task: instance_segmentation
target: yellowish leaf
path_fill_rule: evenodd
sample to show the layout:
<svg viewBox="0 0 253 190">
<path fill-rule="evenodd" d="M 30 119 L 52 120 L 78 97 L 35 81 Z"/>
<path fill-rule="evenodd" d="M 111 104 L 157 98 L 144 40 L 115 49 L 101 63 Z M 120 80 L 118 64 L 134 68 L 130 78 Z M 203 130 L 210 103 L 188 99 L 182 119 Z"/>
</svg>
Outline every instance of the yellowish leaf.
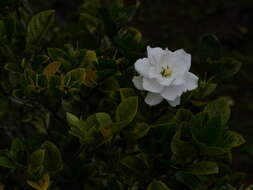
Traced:
<svg viewBox="0 0 253 190">
<path fill-rule="evenodd" d="M 96 52 L 91 50 L 87 50 L 85 56 L 81 65 L 81 67 L 90 68 L 94 68 L 93 62 L 98 62 L 96 54 Z"/>
<path fill-rule="evenodd" d="M 47 190 L 49 186 L 50 182 L 50 178 L 48 174 L 44 174 L 40 180 L 38 181 L 34 181 L 28 180 L 27 183 L 32 187 L 37 190 Z"/>
<path fill-rule="evenodd" d="M 49 77 L 50 77 L 56 74 L 56 73 L 59 69 L 61 65 L 61 62 L 57 61 L 55 61 L 51 63 L 44 68 L 43 73 L 44 74 L 48 76 Z"/>
<path fill-rule="evenodd" d="M 104 138 L 105 136 L 105 138 L 112 134 L 110 130 L 105 128 L 101 128 L 100 131 Z"/>
<path fill-rule="evenodd" d="M 129 27 L 127 32 L 130 34 L 132 34 L 134 38 L 137 42 L 140 42 L 142 40 L 142 36 L 141 32 L 137 29 L 133 27 Z"/>
<path fill-rule="evenodd" d="M 85 83 L 83 84 L 90 88 L 92 88 L 96 87 L 97 83 L 97 77 L 98 79 L 96 72 L 97 71 L 90 70 L 86 70 L 86 75 L 83 83 Z"/>
<path fill-rule="evenodd" d="M 4 190 L 4 184 L 0 184 L 0 190 Z"/>
</svg>

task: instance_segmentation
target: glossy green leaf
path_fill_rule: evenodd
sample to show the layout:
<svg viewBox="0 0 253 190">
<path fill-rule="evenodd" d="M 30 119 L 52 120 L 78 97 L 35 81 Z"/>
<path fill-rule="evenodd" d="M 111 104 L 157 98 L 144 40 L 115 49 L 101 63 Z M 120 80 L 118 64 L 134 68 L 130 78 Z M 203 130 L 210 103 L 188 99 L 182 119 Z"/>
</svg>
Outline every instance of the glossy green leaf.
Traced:
<svg viewBox="0 0 253 190">
<path fill-rule="evenodd" d="M 245 138 L 244 140 L 243 136 L 236 132 L 232 131 L 227 131 L 224 135 L 222 139 L 222 146 L 226 148 L 234 148 L 240 146 L 245 143 Z"/>
<path fill-rule="evenodd" d="M 78 68 L 74 69 L 68 72 L 64 77 L 64 82 L 65 86 L 69 87 L 70 88 L 78 87 L 79 86 L 84 83 L 86 75 L 86 70 L 83 68 Z"/>
<path fill-rule="evenodd" d="M 196 99 L 201 99 L 205 98 L 209 96 L 213 93 L 217 86 L 217 84 L 216 83 L 212 83 L 204 81 L 200 81 L 199 84 L 198 88 L 193 92 L 193 97 Z"/>
<path fill-rule="evenodd" d="M 50 182 L 50 178 L 48 174 L 47 173 L 45 174 L 37 181 L 35 181 L 27 180 L 27 184 L 28 184 L 32 187 L 37 190 L 48 190 L 48 189 Z"/>
<path fill-rule="evenodd" d="M 126 120 L 130 123 L 134 118 L 137 112 L 138 106 L 138 98 L 136 97 L 128 97 L 130 98 L 123 99 L 123 100 L 119 105 L 116 110 L 116 121 L 118 122 L 122 121 L 126 121 Z"/>
<path fill-rule="evenodd" d="M 195 163 L 190 166 L 189 168 L 184 171 L 185 172 L 190 174 L 199 175 L 204 175 L 217 174 L 219 172 L 219 168 L 217 164 L 217 163 L 209 161 L 201 161 L 196 163 Z"/>
<path fill-rule="evenodd" d="M 154 180 L 153 182 L 149 184 L 147 190 L 170 190 L 165 183 L 161 182 L 163 181 Z"/>
<path fill-rule="evenodd" d="M 181 163 L 190 162 L 196 155 L 196 151 L 194 147 L 191 143 L 187 142 L 184 141 L 180 139 L 181 135 L 181 132 L 179 131 L 177 131 L 175 135 L 173 137 L 171 143 L 171 150 L 173 154 L 172 158 L 172 162 L 175 163 Z"/>
<path fill-rule="evenodd" d="M 13 63 L 8 63 L 6 64 L 5 64 L 4 68 L 8 71 L 12 72 L 13 73 L 22 73 L 22 67 L 21 69 L 20 65 Z"/>
<path fill-rule="evenodd" d="M 229 57 L 224 57 L 222 58 L 214 63 L 214 64 L 219 65 L 219 70 L 216 74 L 215 77 L 219 79 L 227 79 L 233 76 L 237 73 L 238 73 L 242 65 L 242 63 L 238 61 L 233 58 Z"/>
<path fill-rule="evenodd" d="M 79 118 L 74 115 L 70 113 L 66 113 L 66 117 L 68 124 L 72 127 L 76 127 L 80 125 L 80 121 Z"/>
<path fill-rule="evenodd" d="M 120 163 L 129 169 L 137 173 L 137 174 L 141 174 L 142 173 L 146 171 L 144 170 L 147 170 L 145 163 L 139 158 L 136 156 L 127 156 L 121 160 Z"/>
<path fill-rule="evenodd" d="M 178 122 L 189 121 L 192 119 L 193 115 L 190 110 L 183 109 L 179 109 L 176 114 L 174 118 L 173 119 L 174 122 Z"/>
<path fill-rule="evenodd" d="M 130 88 L 121 88 L 120 91 L 121 100 L 123 101 L 125 99 L 132 96 L 135 96 L 135 92 L 134 89 Z"/>
<path fill-rule="evenodd" d="M 222 125 L 225 125 L 229 119 L 231 114 L 230 105 L 229 101 L 225 98 L 220 98 L 211 102 L 205 107 L 204 112 L 206 112 L 209 116 L 210 118 L 215 117 L 219 117 L 221 120 Z"/>
<path fill-rule="evenodd" d="M 191 123 L 191 132 L 194 140 L 197 142 L 203 143 L 209 146 L 214 146 L 218 145 L 221 139 L 224 129 L 225 128 L 221 125 L 221 121 L 220 118 L 217 117 L 211 118 L 206 114 L 205 113 L 201 113 L 195 116 L 195 117 Z"/>
<path fill-rule="evenodd" d="M 4 156 L 0 156 L 0 165 L 1 167 L 10 168 L 16 168 L 16 166 L 8 157 Z"/>
<path fill-rule="evenodd" d="M 27 37 L 26 39 L 27 43 L 27 47 L 30 47 L 31 44 L 38 43 L 43 39 L 48 32 L 50 28 L 54 21 L 55 13 L 55 11 L 53 10 L 48 10 L 39 13 L 32 17 L 32 18 L 28 25 L 27 32 Z"/>
<path fill-rule="evenodd" d="M 51 59 L 55 61 L 62 61 L 68 58 L 68 57 L 67 53 L 63 50 L 58 48 L 49 48 L 47 49 L 48 53 L 48 54 Z"/>
<path fill-rule="evenodd" d="M 47 141 L 42 144 L 41 148 L 45 150 L 44 166 L 47 171 L 50 172 L 55 172 L 61 169 L 62 167 L 62 160 L 61 153 L 57 146 L 51 142 L 49 141 Z"/>
<path fill-rule="evenodd" d="M 28 167 L 30 175 L 35 176 L 40 176 L 42 173 L 44 169 L 44 165 L 43 167 L 45 156 L 45 150 L 43 149 L 39 149 L 35 151 L 30 155 L 28 162 Z"/>
<path fill-rule="evenodd" d="M 182 183 L 189 187 L 192 190 L 202 190 L 200 181 L 196 178 L 196 176 L 186 173 L 182 172 L 177 172 L 176 175 L 175 174 L 177 180 Z"/>
<path fill-rule="evenodd" d="M 97 113 L 96 116 L 97 121 L 99 125 L 99 127 L 102 127 L 110 125 L 112 122 L 110 115 L 109 115 L 105 113 Z"/>
<path fill-rule="evenodd" d="M 146 136 L 149 131 L 151 127 L 151 126 L 145 123 L 138 123 L 134 126 L 133 127 L 133 128 L 130 134 L 132 136 L 129 138 L 136 140 L 141 138 L 145 136 Z"/>
<path fill-rule="evenodd" d="M 23 143 L 20 139 L 16 138 L 18 139 L 14 139 L 11 145 L 10 152 L 9 150 L 10 155 L 12 158 L 14 160 L 18 163 L 20 164 L 24 163 L 25 155 L 25 147 Z"/>
</svg>

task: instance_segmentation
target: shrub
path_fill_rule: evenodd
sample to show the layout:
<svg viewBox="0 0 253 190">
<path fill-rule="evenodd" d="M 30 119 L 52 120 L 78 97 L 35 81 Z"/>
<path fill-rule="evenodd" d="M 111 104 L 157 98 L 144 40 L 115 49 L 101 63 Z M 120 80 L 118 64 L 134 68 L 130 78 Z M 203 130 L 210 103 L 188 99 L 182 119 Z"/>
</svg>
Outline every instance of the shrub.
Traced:
<svg viewBox="0 0 253 190">
<path fill-rule="evenodd" d="M 221 86 L 240 69 L 241 63 L 231 57 L 223 57 L 220 43 L 214 35 L 209 34 L 202 37 L 198 55 L 194 56 L 192 66 L 199 79 L 198 88 L 183 94 L 181 104 L 172 108 L 168 103 L 164 102 L 157 106 L 152 107 L 143 102 L 147 92 L 137 90 L 131 80 L 136 74 L 134 67 L 135 61 L 144 56 L 147 42 L 143 40 L 139 30 L 131 26 L 131 20 L 139 4 L 125 7 L 121 0 L 86 0 L 81 7 L 78 21 L 64 27 L 55 20 L 55 10 L 48 10 L 33 14 L 25 1 L 3 1 L 0 24 L 0 88 L 0 118 L 1 122 L 0 155 L 0 189 L 27 189 L 31 188 L 39 190 L 78 189 L 92 190 L 99 189 L 121 190 L 126 189 L 132 190 L 143 189 L 151 190 L 186 189 L 198 190 L 210 189 L 215 190 L 243 188 L 241 185 L 244 174 L 231 169 L 232 157 L 231 150 L 244 143 L 244 137 L 229 128 L 228 123 L 233 102 L 230 97 L 218 96 L 215 92 L 217 85 Z"/>
</svg>

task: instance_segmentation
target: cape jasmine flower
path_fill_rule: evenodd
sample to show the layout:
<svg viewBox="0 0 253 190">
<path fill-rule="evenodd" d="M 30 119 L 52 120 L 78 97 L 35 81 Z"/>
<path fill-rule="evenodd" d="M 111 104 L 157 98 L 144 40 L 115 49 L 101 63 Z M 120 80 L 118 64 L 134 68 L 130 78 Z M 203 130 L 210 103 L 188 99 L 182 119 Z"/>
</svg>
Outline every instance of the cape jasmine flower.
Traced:
<svg viewBox="0 0 253 190">
<path fill-rule="evenodd" d="M 180 98 L 183 93 L 197 88 L 198 84 L 198 77 L 189 71 L 191 64 L 191 55 L 187 53 L 182 49 L 173 52 L 167 49 L 156 48 L 152 48 L 148 46 L 147 49 L 147 58 L 138 59 L 135 63 L 135 70 L 138 72 L 139 76 L 133 77 L 133 82 L 136 88 L 140 90 L 149 91 L 145 99 L 146 103 L 152 106 L 161 103 L 164 98 L 170 105 L 174 107 L 180 104 Z"/>
</svg>

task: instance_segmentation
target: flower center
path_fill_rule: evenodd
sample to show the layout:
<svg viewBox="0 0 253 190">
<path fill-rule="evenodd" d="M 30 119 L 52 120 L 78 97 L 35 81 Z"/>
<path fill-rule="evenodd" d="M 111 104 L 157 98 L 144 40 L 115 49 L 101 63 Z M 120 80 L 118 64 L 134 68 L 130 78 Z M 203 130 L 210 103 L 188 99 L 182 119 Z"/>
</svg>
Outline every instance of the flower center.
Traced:
<svg viewBox="0 0 253 190">
<path fill-rule="evenodd" d="M 172 70 L 168 65 L 167 67 L 163 68 L 165 67 L 162 68 L 161 74 L 163 77 L 167 77 L 171 76 L 172 72 Z"/>
</svg>

